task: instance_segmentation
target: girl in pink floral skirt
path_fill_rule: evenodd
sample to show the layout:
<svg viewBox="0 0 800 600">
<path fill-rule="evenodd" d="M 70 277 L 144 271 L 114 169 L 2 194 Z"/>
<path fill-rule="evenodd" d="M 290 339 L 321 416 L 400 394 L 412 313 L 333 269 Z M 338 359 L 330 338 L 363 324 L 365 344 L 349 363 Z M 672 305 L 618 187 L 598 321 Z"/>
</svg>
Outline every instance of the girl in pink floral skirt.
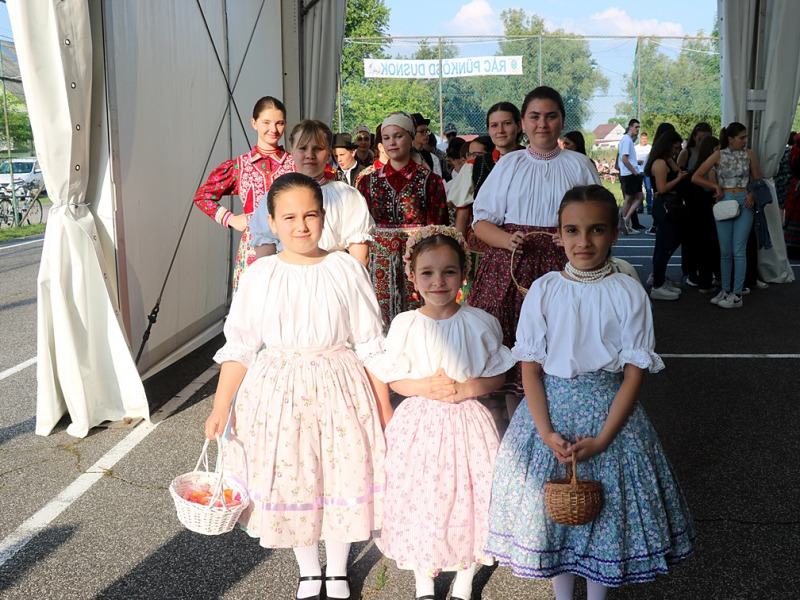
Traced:
<svg viewBox="0 0 800 600">
<path fill-rule="evenodd" d="M 406 396 L 386 430 L 387 446 L 384 526 L 377 544 L 386 556 L 396 560 L 400 568 L 414 570 L 417 599 L 433 599 L 434 577 L 441 570 L 457 570 L 452 596 L 453 600 L 470 600 L 476 564 L 491 564 L 493 559 L 483 551 L 488 531 L 488 511 L 493 466 L 500 439 L 489 411 L 475 398 L 501 388 L 507 371 L 513 364 L 509 349 L 502 345 L 502 333 L 498 320 L 482 310 L 455 302 L 469 266 L 464 239 L 454 228 L 430 225 L 411 234 L 406 245 L 406 273 L 425 303 L 420 309 L 399 314 L 391 324 L 382 361 L 377 361 L 373 371 L 397 393 Z"/>
<path fill-rule="evenodd" d="M 392 415 L 387 388 L 365 369 L 383 350 L 381 314 L 365 267 L 347 253 L 322 251 L 318 245 L 324 221 L 322 192 L 317 182 L 304 174 L 292 173 L 275 180 L 268 194 L 269 222 L 284 247 L 278 254 L 259 259 L 243 274 L 225 326 L 226 345 L 214 357 L 222 366 L 213 409 L 205 424 L 205 435 L 210 438 L 223 433 L 230 414 L 230 431 L 223 458 L 226 472 L 246 482 L 252 500 L 238 522 L 265 547 L 293 547 L 301 574 L 296 597 L 319 599 L 323 581 L 318 552 L 319 539 L 326 542 L 325 591 L 329 599 L 351 597 L 346 572 L 350 543 L 369 539 L 372 531 L 381 529 L 385 445 L 382 427 Z"/>
</svg>

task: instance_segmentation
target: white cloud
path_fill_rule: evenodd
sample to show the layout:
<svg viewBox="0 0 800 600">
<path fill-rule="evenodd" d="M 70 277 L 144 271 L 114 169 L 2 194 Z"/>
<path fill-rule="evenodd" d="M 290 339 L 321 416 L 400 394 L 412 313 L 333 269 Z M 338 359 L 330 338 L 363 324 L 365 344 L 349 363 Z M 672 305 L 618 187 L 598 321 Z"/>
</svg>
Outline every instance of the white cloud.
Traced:
<svg viewBox="0 0 800 600">
<path fill-rule="evenodd" d="M 642 35 L 665 36 L 681 36 L 685 35 L 682 24 L 668 21 L 660 21 L 656 19 L 636 19 L 628 15 L 625 10 L 616 7 L 612 7 L 599 12 L 591 14 L 588 18 L 582 19 L 567 18 L 556 21 L 547 21 L 549 26 L 559 27 L 568 32 L 583 35 Z"/>
<path fill-rule="evenodd" d="M 494 11 L 487 0 L 474 0 L 462 5 L 452 20 L 448 21 L 444 25 L 452 35 L 497 35 L 503 33 L 503 28 L 499 17 Z"/>
</svg>

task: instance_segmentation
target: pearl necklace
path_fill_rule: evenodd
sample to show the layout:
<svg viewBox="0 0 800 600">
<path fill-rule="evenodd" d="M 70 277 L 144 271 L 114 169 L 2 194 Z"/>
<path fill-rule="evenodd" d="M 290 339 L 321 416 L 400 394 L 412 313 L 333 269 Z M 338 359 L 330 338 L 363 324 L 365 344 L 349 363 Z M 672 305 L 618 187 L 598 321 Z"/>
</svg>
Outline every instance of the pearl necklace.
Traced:
<svg viewBox="0 0 800 600">
<path fill-rule="evenodd" d="M 567 275 L 572 279 L 581 283 L 596 283 L 614 271 L 613 267 L 609 261 L 605 261 L 601 267 L 591 270 L 580 270 L 573 266 L 571 262 L 567 263 L 564 270 Z"/>
</svg>

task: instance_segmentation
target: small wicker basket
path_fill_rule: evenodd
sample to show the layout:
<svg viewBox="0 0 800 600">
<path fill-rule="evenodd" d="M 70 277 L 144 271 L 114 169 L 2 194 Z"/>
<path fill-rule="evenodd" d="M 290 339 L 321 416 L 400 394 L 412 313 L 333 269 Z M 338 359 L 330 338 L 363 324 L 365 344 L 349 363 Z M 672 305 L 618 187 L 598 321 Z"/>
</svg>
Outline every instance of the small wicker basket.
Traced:
<svg viewBox="0 0 800 600">
<path fill-rule="evenodd" d="M 567 476 L 563 479 L 554 479 L 545 483 L 544 487 L 545 495 L 545 506 L 550 516 L 556 523 L 567 526 L 583 525 L 593 520 L 599 513 L 603 504 L 602 484 L 596 481 L 577 478 L 577 465 L 576 456 L 573 452 L 572 463 L 567 465 Z"/>
<path fill-rule="evenodd" d="M 225 477 L 223 468 L 219 473 L 209 472 L 207 453 L 210 440 L 206 439 L 195 469 L 191 472 L 178 476 L 171 482 L 169 489 L 176 508 L 178 519 L 189 530 L 206 535 L 219 535 L 231 531 L 249 502 L 249 495 L 246 487 L 238 481 L 229 477 Z M 187 500 L 182 496 L 188 486 L 194 484 L 208 484 L 213 493 L 209 505 L 203 505 Z M 241 504 L 234 506 L 226 505 L 223 491 L 226 487 L 240 496 Z M 217 436 L 218 458 L 222 455 L 221 440 Z M 204 464 L 205 471 L 200 470 L 200 463 Z M 220 500 L 223 506 L 213 506 Z"/>
<path fill-rule="evenodd" d="M 513 282 L 520 293 L 524 298 L 528 292 L 528 288 L 521 286 L 517 280 L 514 274 L 514 260 L 515 254 L 518 248 L 514 248 L 511 252 L 510 265 L 510 274 Z M 544 235 L 548 236 L 552 238 L 553 234 L 545 231 L 534 231 L 526 233 L 524 238 L 526 238 L 532 235 Z"/>
</svg>

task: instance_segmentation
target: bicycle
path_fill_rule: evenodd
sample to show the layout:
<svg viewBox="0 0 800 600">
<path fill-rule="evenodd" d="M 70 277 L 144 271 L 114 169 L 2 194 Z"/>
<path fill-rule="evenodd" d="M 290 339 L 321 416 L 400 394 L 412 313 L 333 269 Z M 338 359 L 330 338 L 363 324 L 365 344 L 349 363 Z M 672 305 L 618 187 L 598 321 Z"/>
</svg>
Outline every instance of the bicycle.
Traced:
<svg viewBox="0 0 800 600">
<path fill-rule="evenodd" d="M 33 225 L 42 223 L 43 213 L 43 208 L 39 196 L 44 189 L 44 185 L 38 188 L 34 194 L 31 185 L 18 185 L 15 191 L 19 213 L 19 221 L 20 225 Z M 11 193 L 10 187 L 2 191 L 3 198 L 0 202 L 0 228 L 10 228 L 15 226 L 16 223 L 12 199 L 10 199 Z"/>
</svg>

